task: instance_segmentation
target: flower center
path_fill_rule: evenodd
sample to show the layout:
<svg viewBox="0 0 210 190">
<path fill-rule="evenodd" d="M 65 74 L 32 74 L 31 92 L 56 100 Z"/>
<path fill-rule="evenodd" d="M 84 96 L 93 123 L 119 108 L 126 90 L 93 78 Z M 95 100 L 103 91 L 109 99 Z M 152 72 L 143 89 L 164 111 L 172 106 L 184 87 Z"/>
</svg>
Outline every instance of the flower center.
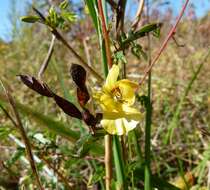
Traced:
<svg viewBox="0 0 210 190">
<path fill-rule="evenodd" d="M 113 88 L 111 91 L 112 95 L 114 99 L 115 100 L 121 102 L 123 102 L 122 95 L 122 94 L 119 87 L 115 87 L 117 88 Z"/>
</svg>

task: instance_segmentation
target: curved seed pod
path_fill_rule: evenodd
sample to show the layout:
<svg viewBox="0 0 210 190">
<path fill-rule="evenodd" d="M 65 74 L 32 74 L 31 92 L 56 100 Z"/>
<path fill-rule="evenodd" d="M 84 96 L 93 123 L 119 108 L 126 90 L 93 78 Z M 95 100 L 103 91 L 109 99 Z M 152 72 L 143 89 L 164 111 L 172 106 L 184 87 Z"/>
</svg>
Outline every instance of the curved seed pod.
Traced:
<svg viewBox="0 0 210 190">
<path fill-rule="evenodd" d="M 95 117 L 91 114 L 89 110 L 85 109 L 84 110 L 82 113 L 82 117 L 84 121 L 88 126 L 95 127 L 96 123 L 97 123 Z"/>
<path fill-rule="evenodd" d="M 77 88 L 77 98 L 79 103 L 81 107 L 84 107 L 90 98 L 90 96 L 86 87 L 82 88 Z"/>
<path fill-rule="evenodd" d="M 90 98 L 90 96 L 87 89 L 85 82 L 86 82 L 86 72 L 84 68 L 80 65 L 76 64 L 72 64 L 71 69 L 70 67 L 70 72 L 73 80 L 75 83 L 77 87 L 77 95 L 78 101 L 81 107 L 84 107 Z"/>
<path fill-rule="evenodd" d="M 72 64 L 70 69 L 70 73 L 73 80 L 77 86 L 77 87 L 82 88 L 85 86 L 86 78 L 86 70 L 80 65 L 76 64 Z"/>
<path fill-rule="evenodd" d="M 35 77 L 28 75 L 18 75 L 23 83 L 31 89 L 44 96 L 51 97 L 53 97 L 53 93 L 47 85 L 48 84 L 43 83 L 35 78 Z"/>
<path fill-rule="evenodd" d="M 82 119 L 82 115 L 78 108 L 72 103 L 61 97 L 55 94 L 54 93 L 53 97 L 56 103 L 64 112 L 70 116 L 75 118 Z"/>
</svg>

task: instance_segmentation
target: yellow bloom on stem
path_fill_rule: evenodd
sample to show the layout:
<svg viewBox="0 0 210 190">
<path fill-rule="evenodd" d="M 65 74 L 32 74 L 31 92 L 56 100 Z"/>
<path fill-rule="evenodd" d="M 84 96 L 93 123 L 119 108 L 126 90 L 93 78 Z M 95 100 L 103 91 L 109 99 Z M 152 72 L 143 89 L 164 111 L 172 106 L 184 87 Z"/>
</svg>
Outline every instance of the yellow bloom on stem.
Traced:
<svg viewBox="0 0 210 190">
<path fill-rule="evenodd" d="M 95 92 L 94 98 L 98 101 L 101 108 L 103 112 L 103 118 L 101 121 L 103 128 L 109 133 L 113 135 L 122 135 L 127 133 L 136 127 L 143 115 L 136 109 L 132 107 L 135 101 L 135 89 L 137 88 L 138 84 L 127 79 L 117 81 L 119 74 L 120 69 L 118 65 L 113 65 L 108 74 L 105 84 L 100 92 Z"/>
</svg>

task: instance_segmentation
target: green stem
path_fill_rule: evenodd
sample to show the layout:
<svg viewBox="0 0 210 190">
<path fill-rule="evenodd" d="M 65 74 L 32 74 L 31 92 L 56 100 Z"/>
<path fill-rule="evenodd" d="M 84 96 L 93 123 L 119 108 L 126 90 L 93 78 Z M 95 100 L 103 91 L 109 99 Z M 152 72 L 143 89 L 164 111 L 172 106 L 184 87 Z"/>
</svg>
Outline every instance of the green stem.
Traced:
<svg viewBox="0 0 210 190">
<path fill-rule="evenodd" d="M 114 137 L 113 135 L 113 148 L 114 162 L 116 170 L 117 184 L 117 189 L 126 189 L 125 183 L 126 185 L 125 178 L 125 174 L 124 163 L 122 158 L 122 154 L 121 145 L 119 139 L 119 137 L 115 135 Z"/>
<path fill-rule="evenodd" d="M 137 132 L 134 130 L 129 133 L 132 135 L 132 140 L 134 144 L 134 148 L 137 155 L 137 157 L 139 164 L 142 164 L 143 162 L 143 158 L 140 146 L 139 145 L 137 137 Z"/>
<path fill-rule="evenodd" d="M 146 116 L 145 135 L 145 174 L 144 189 L 147 190 L 151 190 L 152 188 L 151 184 L 151 180 L 150 159 L 151 149 L 150 151 L 151 141 L 150 143 L 151 137 L 151 129 L 152 117 L 152 113 L 151 94 L 151 77 L 152 79 L 151 71 L 149 71 L 148 76 L 148 92 L 147 96 L 148 98 L 146 106 Z M 148 38 L 148 59 L 149 67 L 151 64 L 151 49 L 150 36 L 151 35 L 147 34 Z M 147 0 L 147 18 L 149 24 L 149 0 Z"/>
</svg>

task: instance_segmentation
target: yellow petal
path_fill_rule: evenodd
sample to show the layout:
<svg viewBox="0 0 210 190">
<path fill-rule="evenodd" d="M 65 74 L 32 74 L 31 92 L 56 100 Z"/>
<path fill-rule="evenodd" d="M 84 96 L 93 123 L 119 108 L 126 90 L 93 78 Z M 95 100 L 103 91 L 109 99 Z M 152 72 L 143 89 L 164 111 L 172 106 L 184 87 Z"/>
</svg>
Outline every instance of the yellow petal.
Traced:
<svg viewBox="0 0 210 190">
<path fill-rule="evenodd" d="M 131 120 L 129 121 L 124 118 L 122 119 L 126 130 L 126 134 L 127 133 L 135 128 L 139 122 L 140 121 Z"/>
<path fill-rule="evenodd" d="M 116 110 L 117 106 L 117 102 L 115 102 L 113 98 L 108 94 L 102 93 L 104 94 L 100 97 L 100 101 L 99 103 L 103 111 L 107 111 L 108 110 L 112 111 Z"/>
<path fill-rule="evenodd" d="M 126 134 L 130 131 L 132 130 L 137 126 L 138 122 L 133 120 L 129 121 L 128 122 L 125 118 L 122 118 L 114 120 L 103 119 L 101 122 L 101 123 L 103 127 L 109 134 L 116 135 L 122 135 Z"/>
<path fill-rule="evenodd" d="M 121 118 L 126 118 L 124 119 L 131 120 L 140 121 L 142 118 L 143 114 L 139 112 L 136 109 L 136 112 L 126 112 L 120 111 L 122 112 L 107 111 L 103 112 L 103 118 L 105 119 L 109 119 L 113 120 Z"/>
<path fill-rule="evenodd" d="M 123 100 L 129 105 L 133 105 L 135 101 L 135 89 L 137 88 L 138 84 L 134 82 L 132 82 L 126 79 L 118 81 L 117 80 L 116 86 L 118 86 L 120 90 L 122 97 Z"/>
<path fill-rule="evenodd" d="M 108 133 L 113 135 L 116 134 L 115 120 L 109 120 L 103 119 L 102 121 L 101 119 L 101 124 L 102 126 Z"/>
<path fill-rule="evenodd" d="M 119 70 L 120 70 L 118 65 L 114 64 L 113 64 L 112 68 L 110 70 L 106 79 L 106 82 L 104 87 L 109 91 L 110 91 L 114 88 L 115 84 L 117 81 L 119 74 Z"/>
</svg>

